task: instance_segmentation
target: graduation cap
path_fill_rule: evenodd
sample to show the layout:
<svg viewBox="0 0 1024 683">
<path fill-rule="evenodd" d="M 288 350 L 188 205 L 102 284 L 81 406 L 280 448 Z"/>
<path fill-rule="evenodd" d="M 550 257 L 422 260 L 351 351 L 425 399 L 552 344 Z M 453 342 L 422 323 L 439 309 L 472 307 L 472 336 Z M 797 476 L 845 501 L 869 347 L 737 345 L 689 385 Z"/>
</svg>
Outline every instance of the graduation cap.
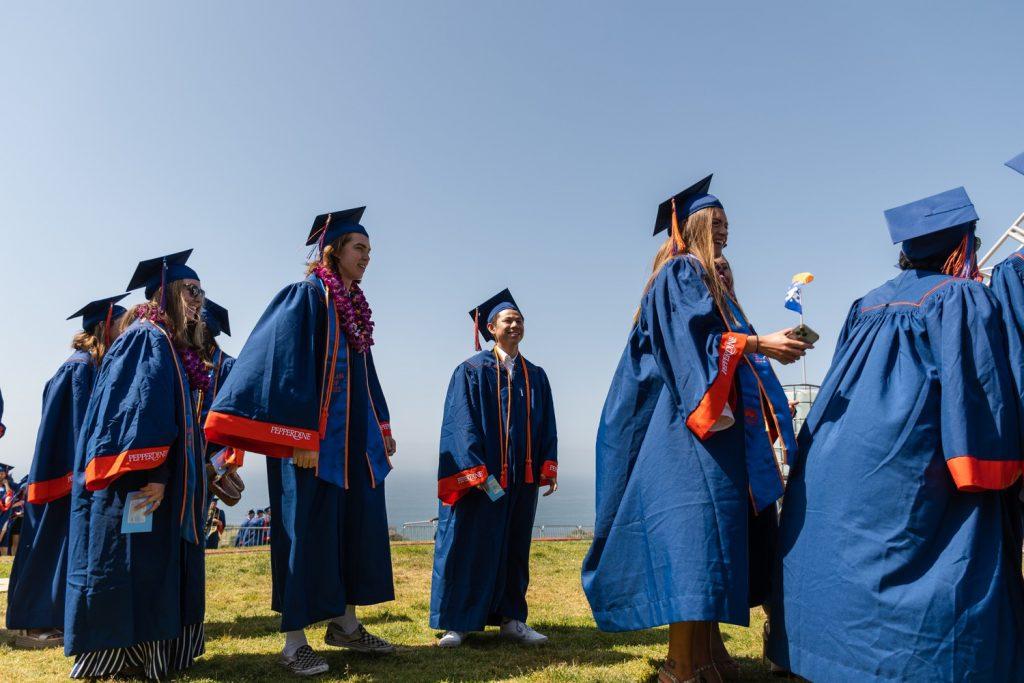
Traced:
<svg viewBox="0 0 1024 683">
<path fill-rule="evenodd" d="M 1006 166 L 1018 172 L 1019 173 L 1024 174 L 1024 152 L 1015 157 L 1005 163 Z"/>
<path fill-rule="evenodd" d="M 8 473 L 13 469 L 14 469 L 14 466 L 8 465 L 4 463 L 0 463 L 0 471 Z"/>
<path fill-rule="evenodd" d="M 82 329 L 88 331 L 93 329 L 98 323 L 106 321 L 108 324 L 125 313 L 127 309 L 114 305 L 129 295 L 125 293 L 90 302 L 67 318 L 68 321 L 78 317 L 82 317 Z"/>
<path fill-rule="evenodd" d="M 921 260 L 948 251 L 964 240 L 969 233 L 973 236 L 974 225 L 978 219 L 974 206 L 963 187 L 960 187 L 884 211 L 893 244 L 902 243 L 902 251 L 910 260 Z M 968 240 L 970 253 L 974 251 L 973 240 Z"/>
<path fill-rule="evenodd" d="M 470 311 L 469 315 L 474 322 L 474 344 L 477 351 L 481 350 L 479 336 L 483 336 L 486 341 L 493 341 L 493 337 L 485 326 L 492 322 L 500 312 L 510 309 L 515 310 L 522 315 L 521 310 L 516 303 L 509 290 L 506 288 Z"/>
<path fill-rule="evenodd" d="M 255 511 L 254 509 L 250 509 L 247 514 L 255 515 Z"/>
<path fill-rule="evenodd" d="M 128 292 L 145 287 L 145 298 L 151 299 L 157 290 L 167 284 L 184 279 L 200 279 L 196 272 L 186 264 L 193 250 L 187 250 L 139 262 L 134 274 L 126 290 Z"/>
<path fill-rule="evenodd" d="M 216 337 L 222 332 L 230 336 L 230 331 L 229 318 L 227 309 L 206 298 L 202 312 L 202 318 L 204 323 L 212 336 Z"/>
<path fill-rule="evenodd" d="M 684 220 L 701 209 L 713 207 L 724 208 L 721 202 L 714 195 L 708 194 L 713 174 L 709 174 L 708 176 L 666 200 L 659 205 L 653 233 L 655 235 L 672 227 L 673 213 L 675 213 L 677 221 Z"/>
<path fill-rule="evenodd" d="M 306 242 L 306 246 L 318 245 L 321 252 L 324 246 L 331 243 L 342 235 L 353 232 L 368 236 L 366 229 L 359 222 L 366 208 L 366 206 L 351 209 L 333 212 L 316 216 Z"/>
</svg>

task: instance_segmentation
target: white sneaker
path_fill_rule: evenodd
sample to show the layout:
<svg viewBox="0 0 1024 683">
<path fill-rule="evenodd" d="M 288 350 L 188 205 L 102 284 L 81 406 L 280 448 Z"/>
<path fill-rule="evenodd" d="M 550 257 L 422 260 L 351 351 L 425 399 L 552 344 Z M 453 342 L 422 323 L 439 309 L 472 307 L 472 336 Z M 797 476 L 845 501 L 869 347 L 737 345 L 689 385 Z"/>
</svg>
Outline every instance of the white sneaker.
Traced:
<svg viewBox="0 0 1024 683">
<path fill-rule="evenodd" d="M 536 631 L 523 622 L 516 620 L 510 620 L 501 624 L 500 629 L 500 636 L 512 639 L 527 645 L 539 645 L 544 644 L 548 641 L 548 637 Z"/>
<path fill-rule="evenodd" d="M 447 631 L 438 641 L 437 646 L 443 648 L 452 648 L 459 647 L 463 642 L 466 634 L 465 632 Z"/>
</svg>

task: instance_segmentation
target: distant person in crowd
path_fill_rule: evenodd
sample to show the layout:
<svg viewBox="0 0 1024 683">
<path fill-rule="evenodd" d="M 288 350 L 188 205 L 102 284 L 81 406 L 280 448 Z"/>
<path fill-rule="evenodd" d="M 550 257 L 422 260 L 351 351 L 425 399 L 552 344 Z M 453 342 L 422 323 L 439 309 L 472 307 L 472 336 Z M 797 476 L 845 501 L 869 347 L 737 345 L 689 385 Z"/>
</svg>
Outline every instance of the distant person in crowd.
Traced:
<svg viewBox="0 0 1024 683">
<path fill-rule="evenodd" d="M 519 348 L 525 333 L 524 316 L 507 288 L 471 311 L 477 353 L 456 367 L 448 388 L 441 431 L 438 477 L 439 516 L 436 534 L 430 610 L 430 627 L 446 631 L 437 643 L 441 647 L 459 647 L 469 632 L 483 631 L 486 625 L 500 626 L 500 636 L 525 644 L 543 644 L 549 639 L 526 624 L 531 540 L 540 486 L 547 486 L 546 497 L 557 490 L 557 432 L 550 384 L 543 369 L 527 360 Z M 481 350 L 478 333 L 495 344 L 490 350 Z"/>
<path fill-rule="evenodd" d="M 4 403 L 3 401 L 2 392 L 0 392 L 0 438 L 2 438 L 6 431 L 6 427 L 3 425 L 2 420 Z"/>
<path fill-rule="evenodd" d="M 19 486 L 10 475 L 13 466 L 0 463 L 0 556 L 10 556 L 16 554 L 19 544 L 23 515 L 24 501 Z"/>
<path fill-rule="evenodd" d="M 855 301 L 839 336 L 833 361 L 800 435 L 799 452 L 791 470 L 779 534 L 779 559 L 771 601 L 770 658 L 807 680 L 1024 681 L 1024 587 L 1021 575 L 1021 524 L 1014 499 L 1022 468 L 1020 396 L 1016 392 L 997 296 L 982 284 L 976 261 L 976 210 L 962 186 L 885 212 L 893 243 L 900 243 L 899 275 Z"/>
<path fill-rule="evenodd" d="M 752 520 L 769 512 L 784 490 L 772 448 L 773 430 L 784 430 L 774 392 L 764 385 L 768 357 L 786 364 L 797 360 L 810 347 L 783 330 L 765 336 L 754 334 L 721 282 L 715 270 L 716 238 L 727 218 L 721 202 L 709 193 L 711 175 L 659 205 L 654 234 L 668 230 L 668 237 L 659 250 L 603 410 L 597 438 L 597 512 L 594 541 L 583 565 L 582 582 L 599 628 L 608 631 L 637 630 L 670 623 L 668 655 L 658 674 L 661 682 L 720 679 L 712 648 L 717 621 L 747 626 L 766 558 L 761 556 Z"/>
<path fill-rule="evenodd" d="M 267 522 L 263 508 L 257 511 L 257 516 L 253 523 L 253 540 L 252 545 L 259 546 L 264 544 L 264 530 Z"/>
<path fill-rule="evenodd" d="M 65 620 L 65 654 L 76 657 L 72 678 L 103 678 L 127 674 L 160 680 L 189 667 L 204 651 L 205 523 L 207 508 L 202 434 L 196 423 L 197 408 L 193 397 L 208 388 L 209 377 L 199 320 L 204 294 L 198 275 L 186 263 L 191 250 L 141 262 L 127 289 L 145 288 L 146 301 L 124 316 L 132 321 L 108 350 L 98 372 L 79 439 L 72 485 L 68 575 Z"/>
<path fill-rule="evenodd" d="M 255 519 L 255 509 L 250 509 L 245 520 L 243 520 L 238 530 L 235 541 L 235 547 L 244 547 L 250 545 L 250 529 Z"/>
<path fill-rule="evenodd" d="M 118 295 L 91 302 L 67 319 L 82 318 L 82 329 L 72 340 L 73 355 L 61 364 L 43 390 L 42 411 L 28 482 L 21 546 L 13 564 L 8 592 L 7 629 L 20 631 L 15 642 L 19 647 L 34 648 L 62 646 L 67 576 L 68 529 L 70 520 L 70 497 L 77 439 L 84 419 L 97 370 L 107 350 L 118 335 L 120 318 L 126 311 L 116 304 L 128 294 Z"/>
<path fill-rule="evenodd" d="M 265 514 L 264 520 L 263 539 L 263 544 L 269 544 L 271 536 L 271 510 L 269 506 L 264 510 Z"/>
<path fill-rule="evenodd" d="M 207 532 L 206 549 L 218 549 L 222 535 L 224 531 L 226 523 L 226 516 L 224 510 L 220 509 L 218 505 L 218 498 L 212 497 L 208 513 L 206 526 Z"/>
<path fill-rule="evenodd" d="M 317 216 L 306 243 L 315 248 L 315 258 L 307 266 L 307 278 L 282 290 L 271 302 L 248 339 L 212 407 L 205 431 L 212 442 L 266 455 L 270 499 L 274 513 L 271 540 L 273 595 L 271 608 L 281 613 L 281 629 L 286 635 L 280 663 L 297 675 L 314 675 L 328 670 L 328 663 L 307 644 L 304 628 L 327 620 L 326 645 L 379 654 L 394 652 L 394 646 L 365 629 L 356 616 L 356 606 L 376 604 L 394 599 L 384 485 L 397 446 L 391 434 L 388 410 L 372 358 L 373 321 L 360 285 L 370 261 L 370 239 L 360 221 L 365 207 Z"/>
</svg>

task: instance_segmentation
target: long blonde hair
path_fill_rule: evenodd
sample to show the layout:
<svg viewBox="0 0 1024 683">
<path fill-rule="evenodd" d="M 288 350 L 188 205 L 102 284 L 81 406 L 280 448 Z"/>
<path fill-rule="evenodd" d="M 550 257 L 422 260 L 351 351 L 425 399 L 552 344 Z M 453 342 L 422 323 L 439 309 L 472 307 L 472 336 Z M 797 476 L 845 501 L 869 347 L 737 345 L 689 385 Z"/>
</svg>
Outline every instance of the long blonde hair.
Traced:
<svg viewBox="0 0 1024 683">
<path fill-rule="evenodd" d="M 727 293 L 717 275 L 714 263 L 715 253 L 712 232 L 713 213 L 716 207 L 708 207 L 697 211 L 686 218 L 681 224 L 673 216 L 673 225 L 666 239 L 659 248 L 652 263 L 652 272 L 643 290 L 643 295 L 647 293 L 663 267 L 673 259 L 688 254 L 694 256 L 701 264 L 704 270 L 703 279 L 719 311 L 724 311 Z M 634 323 L 639 317 L 639 306 L 634 317 Z"/>
</svg>

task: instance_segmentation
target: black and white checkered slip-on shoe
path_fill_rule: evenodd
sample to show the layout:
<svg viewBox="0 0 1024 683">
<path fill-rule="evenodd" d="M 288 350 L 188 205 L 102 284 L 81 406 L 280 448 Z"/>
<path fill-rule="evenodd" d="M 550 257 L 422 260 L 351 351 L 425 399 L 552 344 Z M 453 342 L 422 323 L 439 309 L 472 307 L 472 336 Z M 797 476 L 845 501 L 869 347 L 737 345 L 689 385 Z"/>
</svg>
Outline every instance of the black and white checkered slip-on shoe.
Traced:
<svg viewBox="0 0 1024 683">
<path fill-rule="evenodd" d="M 391 654 L 396 650 L 395 646 L 387 641 L 370 633 L 360 623 L 354 633 L 347 633 L 339 626 L 331 620 L 328 625 L 324 641 L 328 646 L 342 647 L 365 653 L 376 654 Z"/>
<path fill-rule="evenodd" d="M 282 654 L 281 663 L 288 671 L 295 675 L 308 677 L 318 675 L 326 672 L 330 669 L 326 660 L 315 652 L 309 645 L 304 645 L 299 647 L 291 658 Z"/>
</svg>

